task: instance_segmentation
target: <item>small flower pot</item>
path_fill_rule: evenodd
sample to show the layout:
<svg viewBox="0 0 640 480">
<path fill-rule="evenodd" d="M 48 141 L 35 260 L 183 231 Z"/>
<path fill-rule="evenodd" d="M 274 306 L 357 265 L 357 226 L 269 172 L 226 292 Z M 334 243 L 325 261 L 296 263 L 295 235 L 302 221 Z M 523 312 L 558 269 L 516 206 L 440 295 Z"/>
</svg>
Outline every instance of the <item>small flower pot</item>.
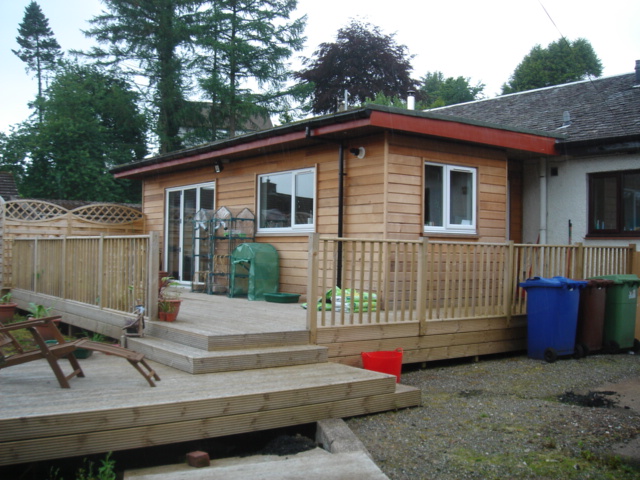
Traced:
<svg viewBox="0 0 640 480">
<path fill-rule="evenodd" d="M 158 319 L 161 321 L 171 322 L 175 321 L 178 315 L 182 299 L 166 299 L 159 302 L 159 306 Z"/>
<path fill-rule="evenodd" d="M 13 319 L 17 307 L 17 303 L 7 303 L 5 304 L 0 304 L 0 323 L 11 321 Z"/>
<path fill-rule="evenodd" d="M 38 332 L 44 340 L 55 340 L 54 329 L 55 328 L 48 324 L 46 325 L 40 325 L 35 327 Z M 52 320 L 57 330 L 61 319 Z M 29 317 L 30 321 L 34 317 Z"/>
</svg>

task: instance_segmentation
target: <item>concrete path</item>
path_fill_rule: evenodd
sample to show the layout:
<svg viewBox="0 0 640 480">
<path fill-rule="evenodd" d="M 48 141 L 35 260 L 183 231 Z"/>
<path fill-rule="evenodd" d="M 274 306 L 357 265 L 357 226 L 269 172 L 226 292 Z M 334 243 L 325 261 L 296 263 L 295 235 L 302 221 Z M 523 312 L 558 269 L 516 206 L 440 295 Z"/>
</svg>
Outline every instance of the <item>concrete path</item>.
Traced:
<svg viewBox="0 0 640 480">
<path fill-rule="evenodd" d="M 322 447 L 293 455 L 282 456 L 262 455 L 221 459 L 212 461 L 209 467 L 195 468 L 183 464 L 126 471 L 124 476 L 124 480 L 163 480 L 167 478 L 174 480 L 221 480 L 242 479 L 269 480 L 297 480 L 301 478 L 308 480 L 342 479 L 347 480 L 388 480 L 387 476 L 373 462 L 363 444 L 340 418 L 318 422 L 316 440 Z"/>
</svg>

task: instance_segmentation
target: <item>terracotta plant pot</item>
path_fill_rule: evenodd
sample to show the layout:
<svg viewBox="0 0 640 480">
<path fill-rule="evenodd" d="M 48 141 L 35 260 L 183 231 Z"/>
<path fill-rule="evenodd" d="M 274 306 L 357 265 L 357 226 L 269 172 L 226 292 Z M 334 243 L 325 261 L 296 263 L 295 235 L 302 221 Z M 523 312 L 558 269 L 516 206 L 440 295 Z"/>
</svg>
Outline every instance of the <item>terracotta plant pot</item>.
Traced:
<svg viewBox="0 0 640 480">
<path fill-rule="evenodd" d="M 49 325 L 42 325 L 40 326 L 36 326 L 35 328 L 45 341 L 48 340 L 55 340 L 54 333 L 54 329 Z M 59 327 L 60 319 L 53 320 L 56 329 Z M 29 317 L 29 320 L 33 319 L 33 317 Z"/>
<path fill-rule="evenodd" d="M 163 321 L 171 322 L 175 321 L 179 312 L 182 299 L 166 299 L 159 302 L 160 308 L 158 314 L 158 320 Z"/>
<path fill-rule="evenodd" d="M 5 304 L 0 304 L 0 323 L 11 321 L 13 319 L 17 305 L 16 303 L 7 303 Z"/>
</svg>

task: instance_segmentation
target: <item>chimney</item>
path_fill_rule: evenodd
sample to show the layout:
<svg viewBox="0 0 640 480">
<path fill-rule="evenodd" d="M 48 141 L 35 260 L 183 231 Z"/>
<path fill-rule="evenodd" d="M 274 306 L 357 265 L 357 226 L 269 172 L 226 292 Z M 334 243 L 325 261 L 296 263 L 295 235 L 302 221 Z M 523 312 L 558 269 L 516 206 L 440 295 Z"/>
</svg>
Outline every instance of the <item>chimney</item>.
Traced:
<svg viewBox="0 0 640 480">
<path fill-rule="evenodd" d="M 408 91 L 407 104 L 407 109 L 410 110 L 414 110 L 415 108 L 415 93 L 412 89 Z M 639 66 L 635 67 L 638 68 L 638 67 Z M 635 74 L 638 75 L 638 73 Z"/>
<path fill-rule="evenodd" d="M 635 81 L 636 85 L 640 85 L 640 60 L 636 60 L 635 69 Z"/>
</svg>

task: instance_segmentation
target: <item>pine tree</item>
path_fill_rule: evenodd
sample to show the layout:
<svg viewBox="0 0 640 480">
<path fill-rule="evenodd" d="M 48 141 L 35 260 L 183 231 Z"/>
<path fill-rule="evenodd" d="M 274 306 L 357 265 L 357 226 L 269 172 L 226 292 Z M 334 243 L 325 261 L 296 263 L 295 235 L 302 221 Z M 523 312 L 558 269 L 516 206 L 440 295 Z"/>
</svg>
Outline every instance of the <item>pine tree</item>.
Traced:
<svg viewBox="0 0 640 480">
<path fill-rule="evenodd" d="M 43 81 L 46 72 L 54 70 L 62 55 L 61 48 L 54 36 L 47 19 L 39 6 L 34 0 L 25 9 L 23 20 L 19 27 L 16 39 L 21 49 L 11 51 L 26 64 L 26 72 L 34 71 L 38 82 L 38 89 L 36 107 L 40 124 L 42 121 Z"/>
<path fill-rule="evenodd" d="M 285 83 L 292 75 L 286 62 L 293 52 L 301 50 L 304 42 L 303 32 L 306 21 L 306 17 L 290 20 L 291 15 L 297 6 L 297 0 L 218 0 L 207 2 L 211 5 L 202 14 L 200 21 L 201 30 L 196 37 L 196 44 L 200 50 L 199 63 L 199 84 L 208 99 L 213 102 L 208 121 L 212 126 L 213 141 L 218 134 L 216 130 L 226 130 L 226 136 L 232 137 L 252 117 L 281 113 L 289 108 L 286 98 L 295 94 L 296 89 L 285 89 Z M 247 86 L 249 82 L 256 82 L 264 91 L 256 94 Z"/>
<path fill-rule="evenodd" d="M 160 153 L 166 153 L 181 148 L 179 130 L 183 122 L 186 90 L 184 75 L 188 60 L 182 54 L 190 48 L 194 16 L 200 2 L 193 0 L 158 0 L 150 1 L 128 0 L 102 0 L 108 12 L 89 20 L 94 27 L 84 33 L 88 36 L 93 37 L 101 44 L 106 44 L 107 49 L 95 48 L 85 54 L 103 63 L 131 67 L 129 73 L 133 76 L 143 76 L 147 78 L 151 88 L 150 99 L 156 119 L 156 133 L 158 138 Z"/>
</svg>

